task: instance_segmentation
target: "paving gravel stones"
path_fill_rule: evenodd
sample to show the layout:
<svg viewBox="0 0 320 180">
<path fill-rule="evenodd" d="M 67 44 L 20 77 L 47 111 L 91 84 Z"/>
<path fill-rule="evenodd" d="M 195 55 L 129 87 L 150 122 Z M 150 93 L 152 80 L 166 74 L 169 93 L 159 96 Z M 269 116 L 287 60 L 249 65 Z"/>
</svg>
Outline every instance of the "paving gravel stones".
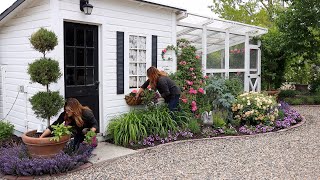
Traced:
<svg viewBox="0 0 320 180">
<path fill-rule="evenodd" d="M 209 139 L 198 141 L 175 143 L 157 147 L 97 164 L 84 170 L 56 177 L 47 177 L 44 179 L 238 179 L 320 179 L 320 106 L 299 106 L 295 108 L 306 118 L 307 122 L 302 126 L 283 132 L 256 135 L 251 137 L 223 139 Z"/>
</svg>

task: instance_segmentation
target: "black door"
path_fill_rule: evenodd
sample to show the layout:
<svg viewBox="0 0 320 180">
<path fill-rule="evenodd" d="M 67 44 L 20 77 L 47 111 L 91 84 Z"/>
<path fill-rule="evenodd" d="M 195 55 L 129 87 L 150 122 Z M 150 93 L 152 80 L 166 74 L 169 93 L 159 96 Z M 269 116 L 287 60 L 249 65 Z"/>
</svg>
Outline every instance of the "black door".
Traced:
<svg viewBox="0 0 320 180">
<path fill-rule="evenodd" d="M 79 100 L 81 104 L 87 106 L 92 110 L 99 124 L 99 101 L 98 60 L 98 27 L 93 25 L 89 25 L 66 22 L 64 24 L 64 62 L 65 94 L 65 98 L 73 97 Z"/>
</svg>

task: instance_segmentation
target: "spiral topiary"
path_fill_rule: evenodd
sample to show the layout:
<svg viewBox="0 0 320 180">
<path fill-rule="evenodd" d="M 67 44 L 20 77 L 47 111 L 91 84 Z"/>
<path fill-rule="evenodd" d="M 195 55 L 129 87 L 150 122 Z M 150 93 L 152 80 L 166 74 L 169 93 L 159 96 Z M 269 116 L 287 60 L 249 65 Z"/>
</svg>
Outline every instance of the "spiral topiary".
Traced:
<svg viewBox="0 0 320 180">
<path fill-rule="evenodd" d="M 29 100 L 32 106 L 32 109 L 38 118 L 47 119 L 47 126 L 51 125 L 50 124 L 50 118 L 56 115 L 63 106 L 64 102 L 64 98 L 60 95 L 58 91 L 54 92 L 49 90 L 49 85 L 52 83 L 56 83 L 62 75 L 59 66 L 59 62 L 50 58 L 46 58 L 45 56 L 47 52 L 53 50 L 56 45 L 58 44 L 57 40 L 57 36 L 51 31 L 42 28 L 38 30 L 38 31 L 31 35 L 30 42 L 34 48 L 43 54 L 43 57 L 35 61 L 29 65 L 28 69 L 28 73 L 32 82 L 38 83 L 46 87 L 46 91 L 41 91 L 32 96 Z"/>
</svg>

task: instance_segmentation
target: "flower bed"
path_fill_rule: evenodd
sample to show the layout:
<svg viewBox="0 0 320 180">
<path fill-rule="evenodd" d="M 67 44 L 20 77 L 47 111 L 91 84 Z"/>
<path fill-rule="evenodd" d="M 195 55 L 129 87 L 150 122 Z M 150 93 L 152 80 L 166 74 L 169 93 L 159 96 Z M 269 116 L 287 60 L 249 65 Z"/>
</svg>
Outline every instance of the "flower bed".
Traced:
<svg viewBox="0 0 320 180">
<path fill-rule="evenodd" d="M 251 135 L 270 132 L 275 132 L 281 129 L 284 129 L 297 124 L 302 121 L 301 115 L 290 107 L 287 103 L 282 102 L 277 106 L 279 113 L 278 118 L 274 120 L 274 124 L 267 125 L 260 122 L 259 124 L 253 125 L 247 124 L 249 125 L 244 124 L 236 126 L 229 124 L 224 127 L 219 127 L 203 125 L 199 121 L 200 132 L 195 132 L 194 128 L 187 127 L 183 130 L 178 126 L 179 130 L 173 131 L 168 130 L 165 136 L 157 134 L 150 134 L 138 141 L 130 141 L 130 143 L 125 145 L 125 147 L 135 149 L 139 149 L 143 148 L 156 146 L 160 144 L 189 139 L 197 139 L 214 137 L 233 136 Z"/>
<path fill-rule="evenodd" d="M 24 144 L 7 148 L 0 149 L 0 166 L 0 172 L 6 175 L 25 176 L 39 175 L 50 174 L 50 175 L 54 174 L 63 173 L 74 169 L 87 162 L 91 155 L 93 148 L 93 146 L 86 144 L 81 144 L 79 148 L 75 152 L 72 147 L 70 142 L 65 148 L 65 149 L 55 156 L 51 158 L 32 158 L 28 153 L 27 149 Z"/>
</svg>

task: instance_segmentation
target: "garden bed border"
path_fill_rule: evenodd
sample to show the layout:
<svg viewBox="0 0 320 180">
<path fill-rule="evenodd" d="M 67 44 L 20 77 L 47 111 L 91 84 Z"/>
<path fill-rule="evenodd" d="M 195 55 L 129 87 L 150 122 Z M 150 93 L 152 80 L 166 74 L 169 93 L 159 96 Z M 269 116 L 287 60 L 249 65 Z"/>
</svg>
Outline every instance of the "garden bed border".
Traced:
<svg viewBox="0 0 320 180">
<path fill-rule="evenodd" d="M 287 128 L 278 130 L 278 131 L 262 133 L 250 135 L 227 136 L 215 137 L 196 139 L 191 139 L 176 141 L 166 143 L 157 145 L 158 146 L 144 148 L 142 149 L 138 149 L 136 150 L 137 152 L 133 154 L 145 152 L 143 151 L 150 151 L 156 148 L 158 148 L 164 146 L 189 142 L 201 141 L 206 140 L 224 139 L 243 138 L 248 138 L 265 135 L 268 134 L 272 134 L 285 132 L 289 130 L 294 129 L 303 125 L 306 121 L 305 117 L 301 115 L 302 119 L 300 122 L 294 125 Z M 18 176 L 6 175 L 0 174 L 0 178 L 2 178 L 12 180 L 27 180 L 42 177 L 42 178 L 47 177 L 58 177 L 62 175 L 67 175 L 65 174 L 76 172 L 90 167 L 93 166 L 93 163 L 89 162 L 86 163 L 72 170 L 65 173 L 49 175 L 35 176 Z M 107 162 L 112 162 L 121 157 L 121 158 L 133 155 L 129 153 L 128 155 L 117 157 L 101 162 L 94 164 L 97 165 Z M 315 105 L 313 106 L 320 107 L 320 105 Z"/>
</svg>

